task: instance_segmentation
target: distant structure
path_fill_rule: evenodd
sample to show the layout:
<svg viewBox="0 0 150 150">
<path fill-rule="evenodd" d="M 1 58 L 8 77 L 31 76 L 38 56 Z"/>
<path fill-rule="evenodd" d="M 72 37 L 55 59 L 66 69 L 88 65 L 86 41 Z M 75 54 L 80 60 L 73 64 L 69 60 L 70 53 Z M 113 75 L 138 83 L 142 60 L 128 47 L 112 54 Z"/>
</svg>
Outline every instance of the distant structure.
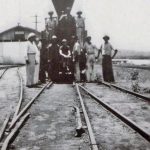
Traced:
<svg viewBox="0 0 150 150">
<path fill-rule="evenodd" d="M 5 42 L 8 41 L 6 42 L 11 41 L 26 41 L 27 39 L 28 34 L 31 32 L 35 33 L 40 39 L 41 35 L 40 32 L 37 31 L 37 30 L 27 27 L 20 26 L 18 23 L 18 26 L 16 26 L 0 33 L 0 42 L 3 42 L 1 41 Z"/>
</svg>

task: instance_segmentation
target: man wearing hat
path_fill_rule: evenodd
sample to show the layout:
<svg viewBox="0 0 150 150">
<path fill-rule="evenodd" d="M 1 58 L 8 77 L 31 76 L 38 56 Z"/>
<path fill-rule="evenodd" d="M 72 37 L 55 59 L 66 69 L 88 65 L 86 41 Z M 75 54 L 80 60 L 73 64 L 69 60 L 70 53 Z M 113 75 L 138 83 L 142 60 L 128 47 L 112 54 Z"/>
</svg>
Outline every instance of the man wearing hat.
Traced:
<svg viewBox="0 0 150 150">
<path fill-rule="evenodd" d="M 82 11 L 78 11 L 77 13 L 76 24 L 76 30 L 79 41 L 82 47 L 83 47 L 83 41 L 84 37 L 85 25 L 84 18 L 80 15 L 82 15 Z"/>
<path fill-rule="evenodd" d="M 95 53 L 96 47 L 92 44 L 91 39 L 91 38 L 89 35 L 86 39 L 85 44 L 84 42 L 84 47 L 83 48 L 86 53 L 87 57 L 86 67 L 87 65 L 86 75 L 87 81 L 90 82 L 94 81 L 95 77 L 94 69 L 95 61 Z"/>
<path fill-rule="evenodd" d="M 62 63 L 62 69 L 63 73 L 68 72 L 68 74 L 71 70 L 70 69 L 70 62 L 69 64 L 71 57 L 71 55 L 70 46 L 67 45 L 67 41 L 68 40 L 64 39 L 62 41 L 62 46 L 60 46 L 59 52 L 61 57 Z"/>
<path fill-rule="evenodd" d="M 117 54 L 117 50 L 114 50 L 112 46 L 109 42 L 110 37 L 106 35 L 103 37 L 104 42 L 101 46 L 99 50 L 97 58 L 98 58 L 100 53 L 102 54 L 102 65 L 103 77 L 104 81 L 109 82 L 113 82 L 115 81 L 114 78 L 112 64 L 112 60 L 115 56 Z M 114 53 L 112 56 L 112 51 L 114 51 Z"/>
<path fill-rule="evenodd" d="M 47 14 L 49 14 L 49 17 L 47 21 L 46 19 L 46 28 L 49 33 L 49 40 L 51 40 L 51 38 L 54 34 L 55 36 L 56 25 L 57 27 L 57 22 L 56 18 L 53 17 L 53 11 L 51 11 Z"/>
<path fill-rule="evenodd" d="M 26 58 L 25 56 L 26 62 L 26 76 L 27 74 L 26 82 L 26 86 L 29 87 L 34 87 L 38 82 L 38 77 L 36 77 L 40 74 L 38 73 L 34 73 L 38 71 L 34 70 L 37 69 L 36 65 L 38 65 L 40 60 L 39 61 L 38 53 L 39 55 L 38 50 L 38 49 L 35 43 L 36 35 L 34 33 L 30 33 L 28 36 L 28 40 L 26 49 L 27 51 Z"/>
<path fill-rule="evenodd" d="M 49 40 L 48 42 L 48 37 L 45 35 L 47 35 L 45 31 L 47 30 L 45 30 L 41 32 L 41 37 L 42 47 L 40 53 L 40 73 L 39 78 L 42 83 L 45 83 L 46 81 L 46 72 L 48 72 L 48 68 L 47 57 L 47 48 L 48 44 Z"/>
<path fill-rule="evenodd" d="M 71 9 L 72 8 L 68 7 L 66 9 L 67 14 L 66 19 L 66 34 L 67 34 L 65 38 L 67 38 L 68 42 L 69 46 L 71 44 L 69 43 L 72 36 L 75 35 L 76 35 L 76 24 L 75 19 L 70 13 Z"/>
<path fill-rule="evenodd" d="M 59 57 L 60 59 L 59 54 L 59 49 L 58 40 L 56 36 L 54 35 L 53 34 L 51 42 L 48 46 L 47 49 L 48 47 L 48 71 L 49 79 L 53 80 L 51 81 L 56 81 L 59 73 Z"/>
<path fill-rule="evenodd" d="M 81 51 L 81 46 L 79 42 L 77 35 L 74 39 L 75 41 L 75 43 L 73 47 L 73 53 L 72 51 L 73 56 L 74 68 L 75 73 L 74 71 L 75 78 L 75 81 L 79 82 L 80 80 L 80 70 L 79 63 Z"/>
<path fill-rule="evenodd" d="M 62 16 L 59 22 L 58 27 L 59 31 L 58 34 L 61 40 L 63 39 L 67 39 L 69 46 L 70 44 L 70 40 L 72 36 L 72 35 L 76 35 L 76 25 L 74 17 L 70 14 L 70 12 L 71 8 L 69 7 L 67 7 L 66 10 L 66 14 Z"/>
</svg>

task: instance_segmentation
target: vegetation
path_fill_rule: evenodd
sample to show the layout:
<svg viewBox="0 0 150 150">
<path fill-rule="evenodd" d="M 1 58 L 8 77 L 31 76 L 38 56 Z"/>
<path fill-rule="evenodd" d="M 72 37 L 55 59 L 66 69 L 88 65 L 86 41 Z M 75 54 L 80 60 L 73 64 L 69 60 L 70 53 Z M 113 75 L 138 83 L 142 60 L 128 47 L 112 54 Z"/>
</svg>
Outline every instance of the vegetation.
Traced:
<svg viewBox="0 0 150 150">
<path fill-rule="evenodd" d="M 127 88 L 136 92 L 137 92 L 150 96 L 150 70 L 146 70 L 134 68 L 115 67 L 114 68 L 114 72 L 116 83 L 121 86 Z"/>
</svg>

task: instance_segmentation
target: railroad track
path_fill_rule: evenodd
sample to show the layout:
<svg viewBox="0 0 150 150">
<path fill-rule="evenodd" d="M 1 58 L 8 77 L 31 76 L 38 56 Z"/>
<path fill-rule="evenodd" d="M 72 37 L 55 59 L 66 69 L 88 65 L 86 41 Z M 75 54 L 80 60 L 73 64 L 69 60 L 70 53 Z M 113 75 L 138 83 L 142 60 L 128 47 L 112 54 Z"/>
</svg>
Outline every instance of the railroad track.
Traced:
<svg viewBox="0 0 150 150">
<path fill-rule="evenodd" d="M 18 68 L 18 71 L 17 71 L 20 83 L 19 100 L 16 107 L 14 114 L 13 112 L 13 116 L 11 119 L 11 114 L 7 116 L 0 131 L 0 138 L 1 146 L 1 150 L 7 150 L 7 149 L 12 146 L 10 145 L 15 139 L 18 133 L 26 121 L 30 116 L 30 114 L 28 112 L 29 109 L 36 100 L 42 93 L 45 89 L 45 88 L 49 88 L 52 84 L 52 82 L 50 82 L 43 86 L 32 99 L 25 104 L 24 99 L 24 94 L 23 89 L 24 91 L 23 83 L 23 79 L 19 70 Z M 24 102 L 24 106 L 22 106 L 23 104 Z"/>
<path fill-rule="evenodd" d="M 0 80 L 2 78 L 8 69 L 18 67 L 18 65 L 15 65 L 11 66 L 1 66 L 0 69 L 1 73 L 0 76 Z"/>
<path fill-rule="evenodd" d="M 150 105 L 148 97 L 146 97 L 137 93 L 133 92 L 115 85 L 104 82 L 100 85 L 94 85 L 88 86 L 90 90 L 90 91 L 94 91 L 95 94 L 100 97 L 105 102 L 109 104 L 113 107 L 119 111 L 121 111 L 124 115 L 128 117 L 140 126 L 145 130 L 150 133 L 150 119 L 149 115 L 150 109 Z M 102 90 L 103 92 L 103 93 L 101 92 Z"/>
<path fill-rule="evenodd" d="M 117 134 L 123 138 L 129 145 L 127 146 L 125 142 L 126 147 L 131 147 L 128 149 L 135 149 L 135 147 L 138 149 L 144 145 L 145 149 L 150 146 L 149 144 L 150 140 L 150 135 L 144 130 L 131 120 L 112 107 L 108 104 L 100 100 L 96 95 L 91 92 L 86 88 L 77 84 L 76 83 L 76 88 L 80 101 L 85 118 L 88 129 L 90 139 L 91 143 L 91 149 L 95 150 L 96 149 L 119 149 L 125 149 L 125 146 L 120 146 L 121 141 L 123 141 L 120 137 L 120 142 L 118 136 L 116 140 L 112 137 L 117 135 Z M 140 143 L 135 143 L 134 144 L 136 137 L 139 142 Z M 119 132 L 128 132 L 122 134 Z M 118 126 L 118 128 L 114 128 L 116 127 L 114 125 Z M 111 143 L 111 140 L 114 142 L 114 143 Z M 106 141 L 109 139 L 110 141 Z M 94 130 L 92 128 L 93 126 Z M 116 143 L 116 145 L 115 145 L 115 141 Z M 133 143 L 129 143 L 132 142 L 134 142 Z M 114 144 L 115 146 L 115 148 L 114 148 Z M 110 140 L 111 137 L 112 139 Z M 107 143 L 106 145 L 104 144 Z M 119 145 L 120 147 L 117 146 Z"/>
<path fill-rule="evenodd" d="M 0 69 L 1 70 L 0 79 L 4 76 L 5 72 L 9 69 L 7 68 L 3 68 L 5 69 Z"/>
<path fill-rule="evenodd" d="M 132 91 L 122 87 L 118 86 L 114 84 L 102 81 L 100 82 L 98 82 L 109 87 L 111 87 L 119 90 L 123 92 L 128 93 L 139 98 L 141 98 L 145 100 L 150 102 L 150 97 L 147 97 L 139 93 L 135 92 Z"/>
</svg>

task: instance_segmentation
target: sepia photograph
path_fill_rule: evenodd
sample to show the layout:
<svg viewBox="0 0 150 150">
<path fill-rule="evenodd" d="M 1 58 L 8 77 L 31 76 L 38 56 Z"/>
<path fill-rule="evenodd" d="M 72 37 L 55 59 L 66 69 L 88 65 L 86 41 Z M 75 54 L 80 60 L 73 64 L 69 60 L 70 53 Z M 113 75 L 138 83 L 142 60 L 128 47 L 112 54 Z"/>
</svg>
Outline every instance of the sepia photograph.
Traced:
<svg viewBox="0 0 150 150">
<path fill-rule="evenodd" d="M 150 0 L 63 0 L 0 0 L 0 104 L 0 149 L 3 150 L 150 150 L 150 18 Z"/>
</svg>

